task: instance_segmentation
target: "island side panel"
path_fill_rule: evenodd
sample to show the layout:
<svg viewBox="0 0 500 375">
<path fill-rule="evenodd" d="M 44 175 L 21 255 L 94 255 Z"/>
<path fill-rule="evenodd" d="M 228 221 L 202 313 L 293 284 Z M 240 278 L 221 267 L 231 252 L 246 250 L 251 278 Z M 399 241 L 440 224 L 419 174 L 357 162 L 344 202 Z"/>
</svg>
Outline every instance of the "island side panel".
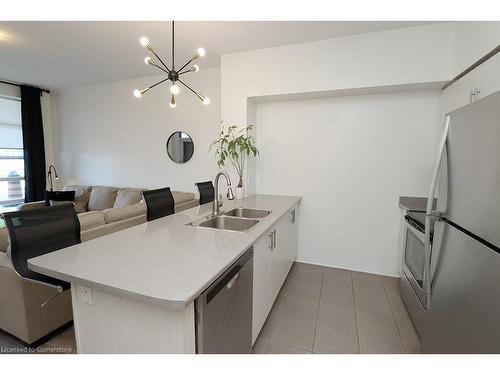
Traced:
<svg viewBox="0 0 500 375">
<path fill-rule="evenodd" d="M 92 303 L 90 304 L 82 298 L 80 285 L 71 283 L 71 289 L 74 321 L 77 346 L 77 352 L 85 354 L 98 353 L 186 353 L 191 354 L 195 353 L 195 338 L 194 303 L 192 303 L 183 310 L 175 310 L 156 306 L 100 291 L 94 288 L 91 289 Z"/>
</svg>

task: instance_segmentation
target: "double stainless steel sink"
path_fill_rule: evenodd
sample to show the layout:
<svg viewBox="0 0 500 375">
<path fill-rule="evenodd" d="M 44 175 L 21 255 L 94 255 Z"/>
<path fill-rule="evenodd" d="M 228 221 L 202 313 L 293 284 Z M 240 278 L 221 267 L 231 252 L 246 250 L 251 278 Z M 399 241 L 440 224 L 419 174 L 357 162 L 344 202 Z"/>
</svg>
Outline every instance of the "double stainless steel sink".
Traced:
<svg viewBox="0 0 500 375">
<path fill-rule="evenodd" d="M 212 217 L 205 217 L 187 224 L 193 226 L 230 231 L 244 232 L 249 230 L 259 222 L 258 218 L 263 218 L 269 215 L 272 211 L 263 209 L 256 209 L 239 207 L 231 210 L 220 215 Z"/>
</svg>

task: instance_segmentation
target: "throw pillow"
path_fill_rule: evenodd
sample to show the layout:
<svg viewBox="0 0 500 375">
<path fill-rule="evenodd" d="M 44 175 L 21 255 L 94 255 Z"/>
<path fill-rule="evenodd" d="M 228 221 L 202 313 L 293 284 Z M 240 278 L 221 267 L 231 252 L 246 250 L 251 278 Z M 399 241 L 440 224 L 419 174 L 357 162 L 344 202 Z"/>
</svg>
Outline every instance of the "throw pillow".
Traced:
<svg viewBox="0 0 500 375">
<path fill-rule="evenodd" d="M 82 213 L 87 211 L 88 207 L 89 200 L 92 187 L 84 185 L 71 185 L 63 187 L 63 191 L 69 191 L 74 190 L 76 191 L 75 202 L 75 210 L 77 214 Z"/>
</svg>

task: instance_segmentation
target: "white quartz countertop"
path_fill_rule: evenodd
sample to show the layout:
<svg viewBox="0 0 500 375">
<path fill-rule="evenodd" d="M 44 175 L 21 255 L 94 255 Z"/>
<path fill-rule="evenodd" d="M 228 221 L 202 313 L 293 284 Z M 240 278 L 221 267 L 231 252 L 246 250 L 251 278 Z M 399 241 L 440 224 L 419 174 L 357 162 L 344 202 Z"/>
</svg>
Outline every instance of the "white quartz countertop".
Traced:
<svg viewBox="0 0 500 375">
<path fill-rule="evenodd" d="M 256 195 L 241 200 L 225 201 L 221 211 L 226 211 L 238 207 L 270 209 L 272 213 L 263 219 L 247 232 L 234 232 L 189 226 L 185 224 L 211 214 L 211 203 L 186 210 L 163 218 L 139 225 L 29 260 L 29 268 L 37 272 L 66 281 L 98 289 L 106 292 L 160 306 L 177 309 L 185 308 L 214 281 L 284 214 L 302 199 L 292 196 Z"/>
</svg>

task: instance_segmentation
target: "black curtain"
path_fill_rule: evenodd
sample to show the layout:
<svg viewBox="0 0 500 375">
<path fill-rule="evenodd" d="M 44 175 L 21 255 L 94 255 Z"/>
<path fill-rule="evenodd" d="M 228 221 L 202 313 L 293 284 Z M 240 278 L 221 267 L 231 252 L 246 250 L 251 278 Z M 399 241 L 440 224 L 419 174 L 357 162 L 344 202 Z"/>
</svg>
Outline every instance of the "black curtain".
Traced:
<svg viewBox="0 0 500 375">
<path fill-rule="evenodd" d="M 45 199 L 46 181 L 45 175 L 46 171 L 42 116 L 40 96 L 41 97 L 41 89 L 30 86 L 21 85 L 21 104 L 22 126 L 23 137 L 24 159 L 25 183 L 25 202 L 31 202 Z"/>
</svg>

